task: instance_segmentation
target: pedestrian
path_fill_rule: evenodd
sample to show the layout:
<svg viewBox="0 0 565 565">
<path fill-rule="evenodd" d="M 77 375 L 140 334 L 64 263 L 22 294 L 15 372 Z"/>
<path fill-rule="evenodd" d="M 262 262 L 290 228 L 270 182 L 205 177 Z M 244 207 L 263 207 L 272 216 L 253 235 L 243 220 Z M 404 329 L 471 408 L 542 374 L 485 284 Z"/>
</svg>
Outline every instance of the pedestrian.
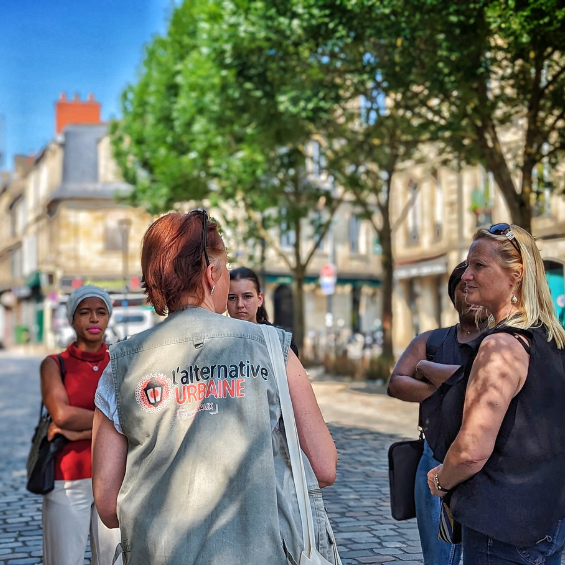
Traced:
<svg viewBox="0 0 565 565">
<path fill-rule="evenodd" d="M 455 378 L 436 394 L 444 394 L 443 411 L 429 431 L 440 430 L 448 449 L 442 463 L 428 473 L 428 481 L 432 494 L 446 498 L 454 518 L 463 525 L 462 540 L 465 565 L 533 564 L 560 565 L 565 535 L 565 398 L 565 372 L 563 366 L 564 330 L 556 318 L 541 256 L 531 235 L 520 227 L 506 224 L 497 224 L 477 231 L 467 257 L 468 266 L 463 278 L 467 286 L 467 303 L 484 307 L 490 314 L 488 331 L 484 334 L 476 355 L 460 371 L 464 378 Z"/>
<path fill-rule="evenodd" d="M 448 295 L 459 316 L 459 321 L 456 325 L 422 333 L 413 340 L 399 359 L 392 372 L 388 387 L 388 395 L 410 402 L 421 402 L 428 397 L 458 369 L 471 350 L 473 343 L 485 328 L 484 311 L 477 307 L 470 307 L 465 300 L 465 283 L 460 280 L 467 266 L 464 262 L 456 266 L 448 280 Z M 427 475 L 430 469 L 435 468 L 439 463 L 434 457 L 427 440 L 425 441 L 423 454 L 418 467 L 414 490 L 417 522 L 425 565 L 457 565 L 461 557 L 461 547 L 438 539 L 440 512 L 440 500 L 430 494 L 427 481 Z"/>
<path fill-rule="evenodd" d="M 155 221 L 145 234 L 142 247 L 143 286 L 158 315 L 169 314 L 161 324 L 111 347 L 111 360 L 98 389 L 93 441 L 94 491 L 97 508 L 107 526 L 121 528 L 124 563 L 151 565 L 223 565 L 228 563 L 285 565 L 298 562 L 303 548 L 302 526 L 280 413 L 280 400 L 262 330 L 257 325 L 220 315 L 226 308 L 230 281 L 224 242 L 204 210 L 194 210 L 188 214 L 170 213 Z M 279 333 L 306 469 L 317 490 L 334 482 L 338 455 L 304 369 L 289 347 L 290 335 L 280 329 Z M 315 512 L 320 552 L 333 564 L 336 560 L 335 541 L 326 531 L 326 515 L 321 498 Z"/>
<path fill-rule="evenodd" d="M 57 455 L 55 461 L 55 489 L 43 497 L 42 519 L 43 535 L 43 564 L 48 565 L 83 565 L 89 531 L 93 565 L 111 565 L 120 532 L 108 529 L 101 521 L 94 505 L 92 481 L 91 443 L 95 392 L 101 375 L 109 361 L 108 349 L 103 339 L 112 309 L 112 302 L 109 294 L 99 287 L 89 285 L 78 288 L 70 295 L 67 302 L 67 317 L 76 334 L 76 340 L 60 355 L 65 368 L 60 366 L 57 355 L 46 356 L 41 365 L 41 391 L 44 404 L 52 419 L 48 434 L 49 441 L 58 433 L 70 440 Z M 66 374 L 63 383 L 62 370 Z"/>
<path fill-rule="evenodd" d="M 230 271 L 230 288 L 228 296 L 227 308 L 230 317 L 247 321 L 258 324 L 273 325 L 269 322 L 267 312 L 264 305 L 264 295 L 262 291 L 258 276 L 252 269 L 245 267 L 240 267 Z M 298 358 L 299 355 L 298 348 L 291 338 L 291 348 Z"/>
</svg>

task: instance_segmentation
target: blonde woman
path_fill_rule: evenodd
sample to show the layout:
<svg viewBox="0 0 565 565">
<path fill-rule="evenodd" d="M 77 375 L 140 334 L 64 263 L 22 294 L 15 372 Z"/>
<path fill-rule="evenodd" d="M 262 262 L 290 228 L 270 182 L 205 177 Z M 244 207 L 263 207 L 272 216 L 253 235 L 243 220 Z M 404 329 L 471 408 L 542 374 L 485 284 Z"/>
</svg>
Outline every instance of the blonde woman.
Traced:
<svg viewBox="0 0 565 565">
<path fill-rule="evenodd" d="M 478 349 L 476 357 L 464 370 L 464 377 L 453 383 L 443 402 L 443 433 L 450 444 L 442 464 L 428 472 L 428 481 L 432 494 L 447 498 L 453 515 L 463 526 L 463 552 L 465 565 L 529 564 L 556 565 L 560 563 L 565 537 L 565 435 L 565 374 L 562 361 L 565 333 L 555 316 L 541 256 L 531 235 L 516 225 L 496 224 L 475 234 L 467 259 L 467 269 L 462 279 L 467 284 L 467 303 L 485 307 L 490 314 L 490 328 Z M 465 402 L 458 406 L 458 393 Z"/>
</svg>

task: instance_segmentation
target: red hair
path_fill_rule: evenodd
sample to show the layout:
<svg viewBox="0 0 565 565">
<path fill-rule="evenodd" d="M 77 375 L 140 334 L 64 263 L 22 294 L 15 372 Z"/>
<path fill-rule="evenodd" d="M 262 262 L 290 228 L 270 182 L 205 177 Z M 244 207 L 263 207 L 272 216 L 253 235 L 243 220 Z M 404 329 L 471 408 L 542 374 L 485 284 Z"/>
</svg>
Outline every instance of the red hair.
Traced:
<svg viewBox="0 0 565 565">
<path fill-rule="evenodd" d="M 162 315 L 176 311 L 185 306 L 187 295 L 195 297 L 199 306 L 204 300 L 204 289 L 202 283 L 202 275 L 206 268 L 203 246 L 202 212 L 194 211 L 186 214 L 176 212 L 167 214 L 154 222 L 145 233 L 142 244 L 141 263 L 143 280 L 142 286 L 157 314 Z M 225 252 L 225 246 L 214 222 L 208 220 L 206 225 L 207 233 L 207 251 L 212 263 Z"/>
</svg>

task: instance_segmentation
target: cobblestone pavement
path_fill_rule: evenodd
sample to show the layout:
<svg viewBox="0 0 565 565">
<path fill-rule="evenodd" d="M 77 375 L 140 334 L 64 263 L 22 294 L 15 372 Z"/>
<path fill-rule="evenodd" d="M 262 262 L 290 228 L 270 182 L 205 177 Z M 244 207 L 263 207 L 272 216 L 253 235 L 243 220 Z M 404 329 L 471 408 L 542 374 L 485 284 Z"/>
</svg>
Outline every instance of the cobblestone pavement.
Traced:
<svg viewBox="0 0 565 565">
<path fill-rule="evenodd" d="M 384 397 L 378 390 L 351 392 L 346 383 L 316 382 L 315 389 L 339 450 L 340 460 L 336 484 L 324 490 L 324 497 L 335 532 L 344 564 L 399 563 L 411 564 L 422 563 L 417 531 L 414 521 L 396 522 L 390 518 L 386 456 L 388 446 L 400 436 L 413 434 L 415 417 L 413 408 Z M 39 382 L 38 375 L 39 357 L 16 357 L 5 352 L 0 354 L 0 434 L 3 440 L 0 444 L 0 565 L 38 564 L 42 562 L 41 513 L 41 497 L 32 495 L 25 490 L 25 462 L 39 411 Z M 90 553 L 87 548 L 84 564 L 89 564 Z"/>
</svg>

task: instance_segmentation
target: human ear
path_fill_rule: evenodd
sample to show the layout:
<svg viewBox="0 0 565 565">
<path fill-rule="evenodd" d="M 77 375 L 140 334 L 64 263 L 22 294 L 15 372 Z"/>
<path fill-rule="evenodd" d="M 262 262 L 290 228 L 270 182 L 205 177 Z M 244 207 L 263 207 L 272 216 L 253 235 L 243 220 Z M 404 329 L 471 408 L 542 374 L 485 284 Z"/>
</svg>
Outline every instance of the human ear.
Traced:
<svg viewBox="0 0 565 565">
<path fill-rule="evenodd" d="M 264 293 L 262 292 L 261 291 L 258 295 L 258 305 L 260 308 L 263 304 L 264 300 Z"/>
</svg>

